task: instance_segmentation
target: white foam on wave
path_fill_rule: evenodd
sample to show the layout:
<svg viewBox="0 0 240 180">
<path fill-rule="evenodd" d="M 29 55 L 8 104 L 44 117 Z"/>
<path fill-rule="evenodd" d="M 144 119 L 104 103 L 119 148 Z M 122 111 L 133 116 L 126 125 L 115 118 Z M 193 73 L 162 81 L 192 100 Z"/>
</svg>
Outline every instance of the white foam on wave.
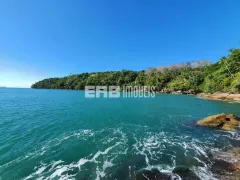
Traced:
<svg viewBox="0 0 240 180">
<path fill-rule="evenodd" d="M 104 171 L 100 171 L 98 166 L 97 165 L 96 172 L 96 179 L 94 180 L 100 180 L 100 178 L 103 178 L 106 174 L 105 175 Z"/>
<path fill-rule="evenodd" d="M 67 167 L 63 165 L 64 166 L 61 166 L 51 174 L 50 179 L 52 179 L 56 177 L 60 177 L 64 172 L 68 170 L 68 167 Z"/>
<path fill-rule="evenodd" d="M 103 171 L 104 170 L 113 166 L 115 165 L 110 161 L 104 161 L 103 167 Z"/>
<path fill-rule="evenodd" d="M 136 152 L 136 154 L 139 154 L 145 156 L 145 161 L 148 166 L 150 166 L 149 161 L 148 155 L 145 153 L 145 148 L 143 144 L 139 141 L 138 142 L 137 138 L 134 137 L 134 138 L 136 142 L 133 146 L 133 148 Z M 143 147 L 141 151 L 140 148 L 142 147 Z"/>
<path fill-rule="evenodd" d="M 32 152 L 28 152 L 26 156 L 23 158 L 24 157 L 20 157 L 21 159 L 28 159 L 37 157 L 45 155 L 51 151 L 51 149 L 60 145 L 66 140 L 67 140 L 71 138 L 75 138 L 83 140 L 87 140 L 93 136 L 94 136 L 94 132 L 90 129 L 84 129 L 86 130 L 80 129 L 82 130 L 72 132 L 67 134 L 62 135 L 60 138 L 56 138 L 44 143 L 40 144 L 40 148 L 37 148 L 39 149 Z"/>
<path fill-rule="evenodd" d="M 192 157 L 195 159 L 200 163 L 201 163 L 205 166 L 203 167 L 207 167 L 207 164 L 203 161 L 202 161 L 197 157 Z"/>
<path fill-rule="evenodd" d="M 171 176 L 171 179 L 177 180 L 181 180 L 181 177 L 173 172 L 174 168 L 175 168 L 174 166 L 162 165 L 153 165 L 145 168 L 143 169 L 150 170 L 156 169 L 160 172 Z M 198 167 L 192 166 L 194 167 L 190 168 L 200 179 L 209 180 L 218 180 L 214 175 L 209 169 L 207 166 L 203 167 Z"/>
<path fill-rule="evenodd" d="M 207 154 L 204 150 L 203 147 L 197 146 L 197 145 L 193 143 L 192 146 L 192 148 L 193 146 L 196 151 L 194 152 L 196 152 L 200 155 L 203 155 L 208 158 Z"/>
<path fill-rule="evenodd" d="M 65 164 L 64 165 L 64 161 L 58 160 L 60 161 L 55 161 L 53 162 L 48 165 L 44 165 L 40 167 L 33 173 L 24 179 L 26 180 L 37 177 L 40 178 L 44 177 L 45 170 L 49 167 L 52 167 L 48 170 L 48 174 L 50 171 L 51 173 L 52 174 L 45 179 L 53 179 L 59 177 L 57 178 L 64 179 L 71 179 L 74 175 L 69 176 L 68 174 L 62 174 L 72 169 L 73 168 L 79 168 L 77 169 L 81 170 L 81 165 L 82 167 L 85 163 L 90 162 L 98 163 L 97 159 L 99 156 L 108 154 L 109 151 L 121 143 L 116 143 L 115 145 L 108 148 L 103 151 L 99 151 L 90 159 L 85 158 L 81 158 L 77 163 Z M 105 176 L 105 172 L 104 171 L 108 168 L 114 166 L 114 164 L 110 161 L 104 161 L 103 167 L 103 171 L 101 171 L 99 170 L 99 166 L 97 166 L 96 173 L 96 179 L 99 179 Z"/>
<path fill-rule="evenodd" d="M 140 138 L 136 138 L 134 135 L 135 144 L 132 145 L 132 149 L 135 153 L 136 154 L 142 155 L 145 157 L 145 161 L 147 166 L 151 166 L 151 160 L 158 160 L 162 155 L 163 154 L 161 150 L 167 149 L 166 148 L 164 144 L 166 141 L 167 143 L 166 134 L 163 132 L 157 133 L 152 133 L 148 132 L 146 137 Z"/>
<path fill-rule="evenodd" d="M 67 178 L 71 179 L 75 175 L 68 176 L 67 172 L 72 170 L 77 167 L 79 171 L 83 171 L 86 163 L 94 163 L 92 171 L 95 171 L 96 179 L 100 179 L 107 176 L 107 172 L 106 169 L 111 168 L 117 164 L 113 160 L 120 155 L 126 155 L 129 151 L 129 153 L 138 154 L 143 156 L 146 164 L 146 169 L 156 168 L 156 165 L 154 163 L 161 161 L 162 156 L 165 162 L 166 157 L 169 164 L 169 167 L 157 167 L 160 172 L 170 174 L 173 176 L 178 176 L 172 173 L 173 167 L 176 166 L 177 155 L 175 149 L 183 148 L 182 155 L 186 158 L 189 156 L 188 152 L 191 152 L 191 157 L 193 153 L 193 158 L 197 162 L 202 163 L 207 170 L 207 166 L 205 162 L 200 159 L 203 157 L 208 158 L 207 153 L 206 153 L 208 149 L 204 147 L 208 142 L 203 143 L 189 136 L 175 136 L 174 134 L 163 132 L 155 133 L 157 132 L 146 132 L 141 136 L 136 138 L 133 132 L 133 137 L 135 142 L 132 147 L 128 147 L 128 138 L 126 134 L 119 128 L 113 129 L 109 128 L 101 131 L 83 130 L 69 134 L 59 139 L 60 143 L 70 138 L 76 138 L 87 139 L 93 136 L 98 137 L 98 136 L 102 137 L 102 134 L 109 134 L 101 139 L 102 143 L 104 143 L 109 146 L 102 151 L 98 151 L 94 153 L 82 158 L 75 162 L 68 164 L 62 161 L 56 161 L 51 163 L 51 168 L 41 166 L 33 173 L 31 177 L 45 177 L 46 173 L 52 177 L 57 178 Z M 118 145 L 118 151 L 113 153 L 111 151 Z M 49 151 L 50 147 L 46 146 L 43 150 L 45 151 Z M 201 168 L 198 173 L 202 174 L 200 173 Z M 112 143 L 117 142 L 114 144 Z"/>
<path fill-rule="evenodd" d="M 40 174 L 48 167 L 44 166 L 40 168 L 36 171 L 36 174 Z"/>
<path fill-rule="evenodd" d="M 77 138 L 81 138 L 85 140 L 87 140 L 85 139 L 94 135 L 94 132 L 90 129 L 85 129 L 83 130 L 75 131 L 68 135 L 64 135 L 63 137 L 59 139 L 59 141 L 63 141 L 73 137 Z"/>
<path fill-rule="evenodd" d="M 120 142 L 119 142 L 114 145 L 108 148 L 103 151 L 99 151 L 90 159 L 85 158 L 81 158 L 77 163 L 72 163 L 68 165 L 63 166 L 55 171 L 51 176 L 52 177 L 61 176 L 62 173 L 67 171 L 75 167 L 79 168 L 79 170 L 81 170 L 81 166 L 88 162 L 93 162 L 97 164 L 100 162 L 96 160 L 102 155 L 105 155 L 109 153 L 109 151 L 120 144 Z M 113 165 L 113 163 L 111 162 L 106 161 L 104 165 L 103 163 L 103 171 L 101 171 L 99 170 L 99 166 L 97 166 L 96 173 L 97 176 L 96 179 L 100 179 L 100 177 L 104 177 L 106 175 L 104 171 L 106 168 L 114 166 Z"/>
<path fill-rule="evenodd" d="M 213 173 L 206 167 L 194 167 L 190 169 L 201 179 L 206 180 L 218 180 L 218 179 L 214 177 Z"/>
<path fill-rule="evenodd" d="M 142 138 L 138 138 L 134 137 L 135 141 L 133 145 L 132 150 L 137 154 L 143 155 L 145 158 L 146 166 L 147 167 L 143 169 L 153 170 L 151 169 L 157 169 L 161 172 L 172 176 L 173 177 L 175 176 L 178 180 L 180 177 L 172 172 L 174 168 L 178 162 L 176 162 L 178 156 L 182 153 L 185 158 L 191 158 L 188 156 L 192 156 L 193 161 L 194 160 L 190 166 L 194 167 L 193 172 L 202 179 L 215 180 L 214 176 L 209 169 L 207 163 L 209 162 L 211 163 L 207 153 L 213 145 L 213 142 L 207 141 L 202 142 L 197 139 L 192 138 L 194 137 L 184 135 L 180 136 L 176 136 L 165 132 L 155 133 L 150 133 L 145 134 L 146 137 Z M 159 162 L 164 155 L 164 160 L 165 162 L 167 157 L 171 163 L 168 162 L 169 165 L 154 165 L 154 162 Z M 176 152 L 175 149 L 180 149 L 183 148 L 183 152 L 180 151 Z M 200 163 L 204 167 L 198 166 L 196 165 Z"/>
<path fill-rule="evenodd" d="M 101 155 L 105 155 L 106 154 L 112 149 L 116 146 L 120 144 L 120 142 L 117 142 L 115 145 L 108 148 L 104 151 L 102 152 L 103 151 L 98 151 L 94 156 L 91 161 L 96 162 L 97 162 L 96 159 Z"/>
<path fill-rule="evenodd" d="M 81 158 L 78 162 L 76 166 L 79 168 L 80 171 L 81 167 L 81 166 L 88 162 L 89 162 L 89 160 L 84 158 Z"/>
<path fill-rule="evenodd" d="M 220 130 L 216 130 L 218 131 L 222 133 L 223 134 L 214 134 L 214 136 L 221 137 L 219 136 L 224 136 L 228 138 L 236 140 L 240 140 L 240 134 L 239 136 L 238 132 L 228 131 Z"/>
<path fill-rule="evenodd" d="M 161 173 L 171 176 L 171 179 L 174 180 L 182 180 L 182 178 L 178 175 L 172 172 L 174 170 L 175 166 L 164 165 L 160 164 L 161 165 L 152 165 L 145 168 L 144 169 L 148 170 L 152 171 L 150 170 L 156 169 Z M 144 177 L 146 178 L 145 175 Z"/>
<path fill-rule="evenodd" d="M 64 161 L 60 160 L 52 162 L 51 166 L 50 171 L 52 170 L 58 165 L 62 163 L 64 163 Z"/>
<path fill-rule="evenodd" d="M 110 129 L 111 132 L 112 130 L 112 135 L 114 135 L 114 137 L 108 137 L 111 139 L 108 144 L 112 144 L 114 144 L 110 146 L 103 151 L 98 151 L 94 154 L 91 153 L 89 156 L 82 158 L 76 162 L 75 162 L 68 164 L 61 160 L 57 161 L 54 161 L 48 164 L 43 164 L 42 162 L 40 166 L 35 168 L 35 172 L 34 172 L 27 177 L 26 176 L 25 180 L 30 179 L 44 178 L 45 179 L 56 179 L 54 178 L 63 179 L 74 179 L 74 177 L 78 172 L 82 170 L 82 166 L 83 166 L 87 163 L 92 163 L 96 164 L 95 168 L 96 175 L 96 179 L 100 179 L 106 176 L 105 170 L 114 166 L 113 160 L 119 155 L 117 154 L 122 154 L 126 153 L 127 149 L 124 145 L 126 144 L 127 140 L 126 134 L 124 133 L 119 129 Z M 82 130 L 79 132 L 75 132 L 63 137 L 63 138 L 58 139 L 59 143 L 73 137 L 84 139 L 86 137 L 90 137 L 97 134 L 101 136 L 101 133 L 105 133 L 105 131 L 93 132 L 90 130 Z M 79 171 L 75 174 L 70 175 L 69 176 L 67 172 L 72 170 L 76 168 L 78 168 Z M 45 145 L 41 150 L 47 151 L 50 149 L 50 145 Z M 119 146 L 117 153 L 111 153 L 109 152 L 113 149 L 118 146 Z M 103 162 L 101 157 L 100 161 L 99 159 L 102 155 L 104 160 Z M 118 142 L 113 143 L 113 140 Z M 54 143 L 51 145 L 55 145 Z M 107 157 L 111 157 L 110 159 Z"/>
<path fill-rule="evenodd" d="M 36 167 L 34 168 L 36 171 L 30 175 L 25 178 L 25 180 L 34 178 L 34 177 L 39 176 L 41 177 L 37 177 L 41 179 L 42 177 L 43 179 L 43 177 L 39 175 L 43 175 L 44 174 L 46 169 L 49 168 L 50 168 L 49 171 L 51 171 L 55 169 L 59 170 L 60 168 L 61 170 L 61 166 L 57 166 L 60 164 L 65 162 L 62 161 L 60 160 L 58 161 L 54 161 L 47 165 L 48 164 L 42 163 L 41 163 L 40 167 Z M 61 172 L 59 171 L 55 172 L 58 174 Z"/>
<path fill-rule="evenodd" d="M 143 175 L 147 180 L 151 180 L 146 176 L 143 172 Z"/>
<path fill-rule="evenodd" d="M 102 172 L 99 168 L 99 166 L 97 166 L 96 171 L 96 179 L 94 180 L 100 180 L 100 179 L 105 177 L 106 175 L 105 171 L 106 169 L 111 167 L 115 165 L 112 163 L 113 158 L 112 160 L 108 161 L 109 160 L 105 160 L 102 167 Z"/>
</svg>

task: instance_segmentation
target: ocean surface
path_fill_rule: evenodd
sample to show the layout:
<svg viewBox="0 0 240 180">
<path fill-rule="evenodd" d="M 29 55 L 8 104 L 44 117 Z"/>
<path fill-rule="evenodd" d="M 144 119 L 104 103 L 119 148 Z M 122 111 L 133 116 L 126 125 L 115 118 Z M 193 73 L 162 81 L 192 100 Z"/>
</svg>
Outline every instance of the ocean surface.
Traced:
<svg viewBox="0 0 240 180">
<path fill-rule="evenodd" d="M 186 179 L 191 175 L 173 172 L 174 167 L 188 167 L 194 175 L 195 179 L 216 179 L 215 175 L 211 170 L 211 160 L 209 156 L 209 150 L 220 150 L 225 147 L 239 144 L 239 134 L 195 126 L 196 121 L 210 115 L 218 113 L 234 113 L 240 116 L 240 104 L 200 99 L 195 96 L 179 95 L 165 95 L 159 94 L 152 98 L 84 98 L 84 91 L 17 89 L 1 88 L 0 93 L 0 179 L 4 180 L 33 179 L 69 179 L 92 180 L 111 180 L 150 179 L 143 171 L 156 169 L 164 174 L 170 175 L 174 179 Z"/>
</svg>

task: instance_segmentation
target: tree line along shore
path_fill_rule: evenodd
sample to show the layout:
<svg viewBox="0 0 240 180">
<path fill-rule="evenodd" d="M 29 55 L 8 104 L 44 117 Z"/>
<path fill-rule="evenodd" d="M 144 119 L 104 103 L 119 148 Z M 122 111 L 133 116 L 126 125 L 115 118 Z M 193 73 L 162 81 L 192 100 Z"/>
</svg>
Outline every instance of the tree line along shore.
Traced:
<svg viewBox="0 0 240 180">
<path fill-rule="evenodd" d="M 218 62 L 212 63 L 206 60 L 183 63 L 166 67 L 162 67 L 150 68 L 146 70 L 138 71 L 126 70 L 118 71 L 96 72 L 76 74 L 58 78 L 50 78 L 39 81 L 32 85 L 32 88 L 39 89 L 56 89 L 79 90 L 84 90 L 86 86 L 109 86 L 114 85 L 122 87 L 125 86 L 155 86 L 155 91 L 164 93 L 187 94 L 193 94 L 202 93 L 201 97 L 209 98 L 211 93 L 215 93 L 215 98 L 217 97 L 216 93 L 219 94 L 226 93 L 225 96 L 231 99 L 232 94 L 240 94 L 240 49 L 231 49 L 227 57 L 222 57 Z"/>
</svg>

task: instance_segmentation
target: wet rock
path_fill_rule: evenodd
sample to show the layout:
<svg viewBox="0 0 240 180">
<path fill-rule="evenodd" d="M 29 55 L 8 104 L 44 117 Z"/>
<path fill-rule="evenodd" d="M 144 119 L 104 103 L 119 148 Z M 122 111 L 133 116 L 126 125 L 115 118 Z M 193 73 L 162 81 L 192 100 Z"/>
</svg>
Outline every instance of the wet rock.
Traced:
<svg viewBox="0 0 240 180">
<path fill-rule="evenodd" d="M 240 180 L 240 172 L 235 172 L 233 173 L 229 173 L 225 175 L 219 177 L 220 180 Z"/>
<path fill-rule="evenodd" d="M 158 170 L 156 169 L 152 169 L 154 170 L 144 170 L 140 172 L 139 172 L 136 174 L 136 178 L 134 179 L 139 180 L 172 180 L 172 179 L 171 175 L 166 174 L 162 173 Z"/>
<path fill-rule="evenodd" d="M 212 94 L 208 93 L 202 93 L 198 94 L 198 96 L 206 99 L 214 100 L 229 101 L 240 101 L 240 94 L 226 93 L 217 92 Z"/>
<path fill-rule="evenodd" d="M 173 92 L 169 89 L 165 88 L 160 91 L 162 93 L 169 93 Z"/>
<path fill-rule="evenodd" d="M 187 180 L 200 180 L 200 178 L 195 174 L 187 167 L 183 166 L 176 166 L 173 171 L 168 173 L 163 173 L 156 169 L 149 170 L 145 170 L 139 171 L 136 175 L 136 180 L 178 180 L 182 179 Z"/>
<path fill-rule="evenodd" d="M 211 152 L 213 160 L 212 171 L 214 173 L 219 175 L 219 179 L 226 180 L 240 180 L 240 148 L 233 148 L 225 152 L 214 151 L 214 150 Z"/>
<path fill-rule="evenodd" d="M 192 179 L 196 180 L 200 180 L 200 178 L 187 167 L 183 166 L 179 166 L 175 168 L 174 167 L 173 173 L 179 175 L 182 179 L 187 180 L 194 180 Z"/>
<path fill-rule="evenodd" d="M 189 89 L 191 90 L 188 90 L 188 94 L 191 94 L 196 95 L 198 91 L 193 89 Z"/>
<path fill-rule="evenodd" d="M 233 163 L 232 168 L 234 171 L 239 171 L 240 169 L 240 162 L 235 162 L 237 163 Z"/>
<path fill-rule="evenodd" d="M 233 170 L 236 171 L 240 171 L 240 148 L 234 148 L 228 151 L 229 154 L 230 152 L 232 159 L 232 161 L 235 161 L 232 165 Z"/>
<path fill-rule="evenodd" d="M 197 121 L 197 123 L 198 125 L 211 127 L 218 128 L 224 130 L 232 131 L 236 130 L 236 129 L 240 124 L 240 118 L 236 116 L 233 114 L 219 114 L 211 116 L 210 116 L 201 120 Z"/>
</svg>

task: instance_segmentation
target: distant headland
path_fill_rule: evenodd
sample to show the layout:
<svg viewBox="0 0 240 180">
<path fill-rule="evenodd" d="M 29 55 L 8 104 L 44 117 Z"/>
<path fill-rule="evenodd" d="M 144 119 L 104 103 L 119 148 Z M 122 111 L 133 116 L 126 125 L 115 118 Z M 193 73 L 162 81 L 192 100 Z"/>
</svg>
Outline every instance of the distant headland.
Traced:
<svg viewBox="0 0 240 180">
<path fill-rule="evenodd" d="M 116 85 L 121 87 L 126 86 L 155 86 L 156 92 L 169 93 L 181 94 L 214 93 L 219 92 L 223 93 L 238 94 L 240 93 L 240 49 L 231 49 L 227 57 L 223 57 L 217 62 L 212 64 L 210 61 L 202 60 L 204 61 L 187 62 L 166 67 L 160 67 L 150 68 L 146 70 L 138 71 L 126 70 L 118 71 L 96 72 L 76 74 L 60 78 L 53 78 L 45 79 L 35 83 L 30 87 L 38 89 L 56 89 L 79 90 L 84 90 L 84 86 L 105 86 Z M 201 95 L 203 97 L 209 97 Z"/>
</svg>

